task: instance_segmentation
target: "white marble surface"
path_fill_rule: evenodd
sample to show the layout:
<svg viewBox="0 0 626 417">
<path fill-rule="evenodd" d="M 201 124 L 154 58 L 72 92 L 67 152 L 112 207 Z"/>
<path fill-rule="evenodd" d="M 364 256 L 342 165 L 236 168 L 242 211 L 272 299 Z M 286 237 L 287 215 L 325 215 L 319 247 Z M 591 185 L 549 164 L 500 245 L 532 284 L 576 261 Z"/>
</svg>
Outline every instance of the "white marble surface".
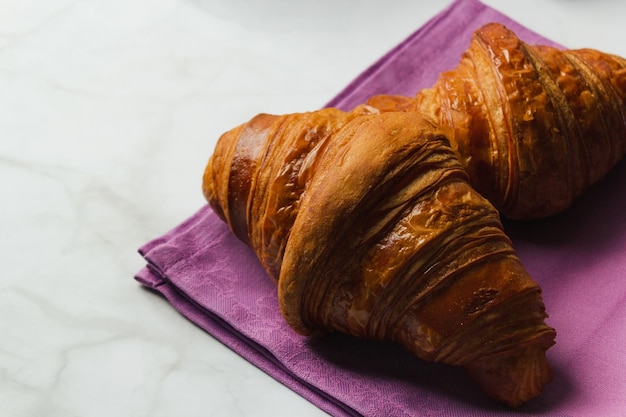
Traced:
<svg viewBox="0 0 626 417">
<path fill-rule="evenodd" d="M 219 134 L 261 112 L 285 113 L 319 108 L 370 63 L 447 5 L 447 1 L 422 0 L 376 1 L 320 0 L 313 2 L 269 0 L 0 0 L 0 261 L 0 415 L 9 417 L 114 416 L 318 416 L 324 413 L 262 373 L 177 314 L 164 300 L 140 288 L 131 277 L 143 264 L 135 249 L 185 219 L 204 203 L 200 191 L 200 174 Z M 486 0 L 491 5 L 541 33 L 571 47 L 589 46 L 626 56 L 625 3 L 619 0 Z"/>
</svg>

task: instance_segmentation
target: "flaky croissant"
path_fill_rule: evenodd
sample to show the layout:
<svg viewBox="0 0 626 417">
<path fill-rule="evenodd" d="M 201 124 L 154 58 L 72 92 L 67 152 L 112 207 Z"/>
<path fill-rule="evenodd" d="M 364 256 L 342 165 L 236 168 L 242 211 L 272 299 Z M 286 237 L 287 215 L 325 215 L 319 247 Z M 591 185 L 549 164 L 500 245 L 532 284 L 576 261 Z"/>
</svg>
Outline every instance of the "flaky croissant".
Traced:
<svg viewBox="0 0 626 417">
<path fill-rule="evenodd" d="M 510 30 L 499 24 L 491 23 L 476 31 L 470 45 L 455 69 L 441 74 L 435 85 L 417 93 L 416 97 L 374 96 L 367 103 L 383 111 L 417 111 L 429 115 L 442 125 L 451 128 L 451 139 L 470 178 L 471 184 L 509 218 L 538 218 L 556 214 L 570 206 L 574 199 L 604 176 L 626 153 L 626 59 L 589 49 L 562 51 L 548 46 L 531 46 L 523 42 Z"/>
<path fill-rule="evenodd" d="M 421 359 L 462 366 L 491 397 L 515 407 L 536 396 L 553 376 L 544 352 L 554 343 L 555 331 L 545 323 L 546 314 L 540 288 L 524 269 L 502 228 L 497 210 L 470 186 L 465 173 L 443 132 L 431 121 L 414 112 L 369 113 L 367 106 L 349 112 L 327 109 L 308 113 L 277 116 L 262 114 L 221 136 L 203 175 L 203 191 L 210 205 L 238 237 L 252 247 L 268 274 L 277 282 L 280 311 L 293 330 L 308 336 L 336 330 L 361 338 L 396 342 Z"/>
</svg>

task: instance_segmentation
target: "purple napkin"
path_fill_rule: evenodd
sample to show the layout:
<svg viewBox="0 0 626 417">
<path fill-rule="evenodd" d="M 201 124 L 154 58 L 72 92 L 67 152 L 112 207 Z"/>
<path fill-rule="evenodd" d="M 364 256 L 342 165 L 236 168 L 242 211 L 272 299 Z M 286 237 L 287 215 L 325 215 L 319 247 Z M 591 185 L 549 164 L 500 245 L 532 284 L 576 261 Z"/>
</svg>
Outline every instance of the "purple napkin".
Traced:
<svg viewBox="0 0 626 417">
<path fill-rule="evenodd" d="M 531 222 L 506 222 L 505 226 L 528 270 L 544 289 L 544 299 L 550 314 L 548 323 L 557 329 L 557 344 L 547 353 L 555 371 L 555 380 L 546 387 L 542 396 L 515 411 L 494 403 L 478 390 L 460 369 L 419 361 L 395 346 L 357 340 L 339 334 L 313 340 L 299 336 L 287 327 L 279 313 L 275 286 L 265 274 L 250 249 L 236 239 L 206 205 L 190 218 L 163 236 L 147 243 L 139 251 L 149 264 L 134 277 L 142 284 L 163 294 L 175 309 L 256 366 L 332 415 L 341 416 L 510 416 L 524 414 L 543 416 L 626 416 L 626 379 L 623 373 L 626 369 L 626 220 L 622 207 L 626 207 L 626 164 L 620 164 L 602 183 L 590 190 L 568 211 L 551 219 Z M 554 44 L 475 0 L 458 0 L 365 71 L 327 105 L 348 109 L 374 94 L 389 93 L 411 95 L 421 88 L 431 85 L 441 71 L 453 68 L 468 45 L 472 32 L 483 24 L 492 21 L 502 22 L 529 43 Z"/>
</svg>

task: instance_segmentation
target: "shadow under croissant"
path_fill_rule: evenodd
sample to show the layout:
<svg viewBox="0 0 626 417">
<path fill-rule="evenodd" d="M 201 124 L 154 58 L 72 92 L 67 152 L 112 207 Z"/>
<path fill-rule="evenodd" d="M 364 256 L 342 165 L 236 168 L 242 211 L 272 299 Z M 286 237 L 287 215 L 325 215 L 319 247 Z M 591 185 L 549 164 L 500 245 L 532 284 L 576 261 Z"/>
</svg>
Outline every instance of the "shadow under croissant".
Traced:
<svg viewBox="0 0 626 417">
<path fill-rule="evenodd" d="M 513 241 L 517 250 L 522 249 L 522 258 L 524 254 L 524 245 L 529 244 L 547 247 L 557 247 L 567 245 L 584 246 L 586 253 L 608 254 L 613 249 L 615 240 L 626 232 L 626 216 L 624 212 L 626 208 L 626 160 L 623 160 L 612 169 L 603 180 L 592 186 L 576 199 L 570 207 L 561 213 L 546 218 L 529 220 L 512 220 L 503 218 L 502 222 L 506 233 Z"/>
<path fill-rule="evenodd" d="M 439 415 L 447 410 L 462 409 L 470 406 L 484 416 L 499 415 L 504 412 L 525 415 L 541 414 L 543 416 L 566 417 L 551 411 L 572 396 L 575 388 L 572 384 L 572 379 L 565 368 L 558 363 L 553 367 L 554 381 L 545 386 L 543 395 L 528 402 L 519 408 L 513 409 L 488 398 L 462 368 L 438 363 L 431 363 L 419 359 L 395 344 L 358 339 L 341 333 L 332 333 L 324 336 L 309 339 L 307 343 L 308 347 L 331 365 L 349 372 L 354 377 L 349 381 L 335 381 L 338 390 L 352 390 L 356 381 L 393 381 L 396 387 L 399 385 L 408 388 L 402 392 L 388 393 L 390 400 L 402 407 L 404 411 L 412 415 Z M 358 388 L 348 394 L 358 396 Z"/>
</svg>

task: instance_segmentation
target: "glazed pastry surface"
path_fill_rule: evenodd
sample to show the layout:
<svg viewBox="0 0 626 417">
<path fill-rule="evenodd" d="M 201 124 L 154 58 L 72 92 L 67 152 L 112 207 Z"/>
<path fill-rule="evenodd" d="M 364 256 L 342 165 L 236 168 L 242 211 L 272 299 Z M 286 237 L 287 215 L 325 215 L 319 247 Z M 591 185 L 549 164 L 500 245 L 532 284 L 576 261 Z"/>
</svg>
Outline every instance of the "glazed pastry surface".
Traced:
<svg viewBox="0 0 626 417">
<path fill-rule="evenodd" d="M 536 396 L 553 375 L 544 353 L 554 343 L 555 331 L 545 323 L 546 314 L 540 288 L 523 267 L 503 229 L 496 208 L 473 189 L 444 131 L 428 118 L 414 112 L 377 112 L 365 105 L 346 113 L 335 109 L 278 116 L 263 114 L 222 135 L 206 168 L 202 188 L 210 205 L 240 239 L 250 245 L 277 286 L 281 313 L 294 330 L 305 335 L 318 335 L 337 330 L 357 337 L 398 343 L 421 359 L 464 367 L 489 396 L 515 407 Z"/>
<path fill-rule="evenodd" d="M 626 59 L 591 49 L 559 50 L 552 47 L 528 45 L 507 28 L 493 22 L 476 31 L 470 45 L 455 69 L 441 74 L 434 86 L 419 92 L 415 97 L 373 96 L 367 104 L 383 111 L 417 111 L 430 116 L 443 126 L 450 128 L 450 139 L 475 189 L 492 202 L 503 216 L 519 219 L 538 218 L 554 215 L 568 208 L 576 198 L 610 171 L 626 152 Z"/>
</svg>

